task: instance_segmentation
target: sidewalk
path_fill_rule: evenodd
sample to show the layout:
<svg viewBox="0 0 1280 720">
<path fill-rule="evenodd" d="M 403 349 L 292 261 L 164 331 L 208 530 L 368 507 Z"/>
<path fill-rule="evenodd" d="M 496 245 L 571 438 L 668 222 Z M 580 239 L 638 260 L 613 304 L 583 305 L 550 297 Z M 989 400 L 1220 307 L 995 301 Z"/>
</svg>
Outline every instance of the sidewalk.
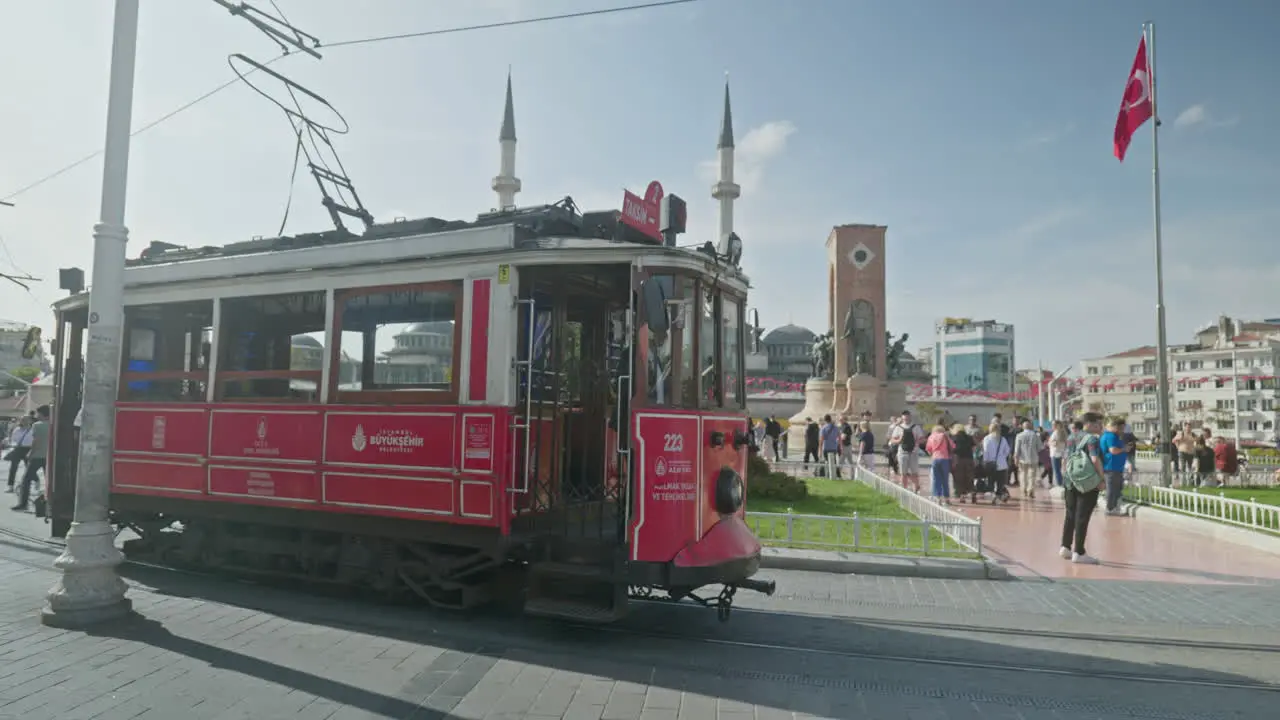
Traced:
<svg viewBox="0 0 1280 720">
<path fill-rule="evenodd" d="M 960 505 L 956 507 L 968 516 L 982 519 L 984 547 L 987 553 L 1016 577 L 1033 577 L 1054 579 L 1119 580 L 1187 583 L 1280 584 L 1280 556 L 1261 549 L 1210 540 L 1200 534 L 1185 531 L 1141 514 L 1121 517 L 1108 516 L 1099 509 L 1090 523 L 1086 550 L 1101 562 L 1097 565 L 1077 565 L 1058 556 L 1064 512 L 1062 501 L 1049 498 L 1049 491 L 1041 487 L 1034 500 L 1024 499 L 1020 487 L 1012 490 L 1014 498 L 1008 505 Z"/>
</svg>

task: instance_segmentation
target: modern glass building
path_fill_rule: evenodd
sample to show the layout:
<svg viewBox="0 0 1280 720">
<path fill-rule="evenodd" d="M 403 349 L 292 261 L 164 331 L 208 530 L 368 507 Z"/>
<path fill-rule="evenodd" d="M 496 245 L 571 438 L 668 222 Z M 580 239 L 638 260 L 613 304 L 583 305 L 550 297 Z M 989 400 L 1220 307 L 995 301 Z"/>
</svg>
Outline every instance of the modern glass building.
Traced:
<svg viewBox="0 0 1280 720">
<path fill-rule="evenodd" d="M 936 334 L 931 365 L 936 382 L 945 397 L 945 389 L 971 390 L 996 393 L 1009 393 L 1014 391 L 1015 378 L 1014 363 L 1014 329 L 1012 325 L 991 320 L 976 322 L 969 319 L 946 318 L 935 325 Z"/>
</svg>

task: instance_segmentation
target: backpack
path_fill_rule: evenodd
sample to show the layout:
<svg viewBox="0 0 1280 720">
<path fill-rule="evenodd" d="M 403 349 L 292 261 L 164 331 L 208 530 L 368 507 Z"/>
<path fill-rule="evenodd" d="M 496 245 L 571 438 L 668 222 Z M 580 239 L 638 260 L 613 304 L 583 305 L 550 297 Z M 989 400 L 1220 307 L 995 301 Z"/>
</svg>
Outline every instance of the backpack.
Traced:
<svg viewBox="0 0 1280 720">
<path fill-rule="evenodd" d="M 1096 488 L 1101 481 L 1096 468 L 1088 452 L 1089 443 L 1096 439 L 1092 434 L 1086 434 L 1080 437 L 1065 463 L 1062 472 L 1065 483 L 1069 486 L 1081 491 L 1088 491 Z"/>
<path fill-rule="evenodd" d="M 905 428 L 899 444 L 899 452 L 910 453 L 916 451 L 916 439 L 914 431 L 916 426 L 914 424 Z"/>
</svg>

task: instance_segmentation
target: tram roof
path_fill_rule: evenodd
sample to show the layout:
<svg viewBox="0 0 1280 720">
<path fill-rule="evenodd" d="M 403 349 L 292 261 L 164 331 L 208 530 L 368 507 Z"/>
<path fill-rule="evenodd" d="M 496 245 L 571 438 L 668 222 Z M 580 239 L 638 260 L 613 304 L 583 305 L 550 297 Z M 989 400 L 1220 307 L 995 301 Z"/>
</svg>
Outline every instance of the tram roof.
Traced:
<svg viewBox="0 0 1280 720">
<path fill-rule="evenodd" d="M 334 271 L 386 264 L 430 260 L 500 262 L 505 255 L 515 264 L 542 254 L 564 257 L 564 262 L 600 260 L 601 255 L 616 254 L 618 261 L 648 255 L 698 267 L 730 277 L 745 286 L 749 283 L 739 269 L 719 263 L 705 253 L 660 245 L 621 222 L 618 210 L 579 213 L 569 197 L 559 203 L 484 213 L 473 222 L 425 218 L 375 224 L 361 235 L 339 230 L 250 240 L 219 246 L 190 247 L 154 241 L 137 258 L 126 260 L 125 281 L 126 289 L 309 271 Z M 87 291 L 54 303 L 58 309 L 70 309 L 88 302 Z"/>
</svg>

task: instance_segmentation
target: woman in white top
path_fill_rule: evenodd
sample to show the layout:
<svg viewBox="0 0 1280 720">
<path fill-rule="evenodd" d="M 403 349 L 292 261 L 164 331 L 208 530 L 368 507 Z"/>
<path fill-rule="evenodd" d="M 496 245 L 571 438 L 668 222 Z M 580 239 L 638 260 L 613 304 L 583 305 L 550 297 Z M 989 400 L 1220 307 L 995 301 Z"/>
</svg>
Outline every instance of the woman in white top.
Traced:
<svg viewBox="0 0 1280 720">
<path fill-rule="evenodd" d="M 983 465 L 988 477 L 992 483 L 994 495 L 992 501 L 992 505 L 999 501 L 1008 502 L 1009 498 L 1007 487 L 1009 472 L 1009 460 L 1012 450 L 1009 440 L 1003 436 L 1001 429 L 998 425 L 984 437 L 982 447 Z"/>
<path fill-rule="evenodd" d="M 1069 435 L 1064 421 L 1055 421 L 1048 440 L 1048 444 L 1054 481 L 1058 487 L 1063 487 L 1062 467 L 1063 461 L 1066 456 L 1068 440 Z"/>
</svg>

